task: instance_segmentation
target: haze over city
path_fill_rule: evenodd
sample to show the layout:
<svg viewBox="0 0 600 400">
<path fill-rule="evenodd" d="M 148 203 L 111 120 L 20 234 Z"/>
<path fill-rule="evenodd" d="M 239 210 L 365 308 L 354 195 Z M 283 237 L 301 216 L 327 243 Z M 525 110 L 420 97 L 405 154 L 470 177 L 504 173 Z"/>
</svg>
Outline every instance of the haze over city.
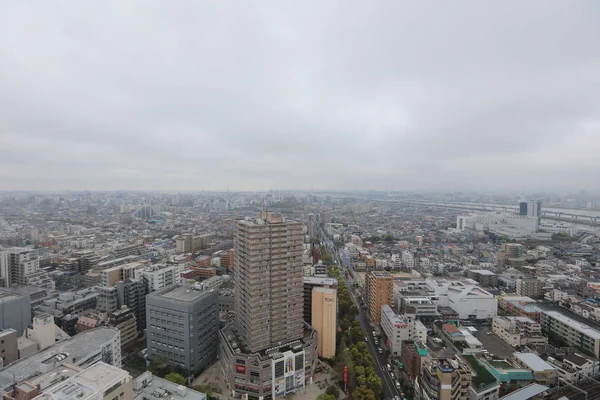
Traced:
<svg viewBox="0 0 600 400">
<path fill-rule="evenodd" d="M 37 3 L 5 1 L 0 16 L 0 190 L 117 190 L 121 189 L 206 190 L 330 189 L 423 190 L 598 190 L 600 136 L 600 53 L 598 49 L 600 5 L 596 2 L 529 1 L 444 3 L 385 1 L 351 2 L 284 1 L 276 2 L 80 2 L 72 1 Z"/>
</svg>

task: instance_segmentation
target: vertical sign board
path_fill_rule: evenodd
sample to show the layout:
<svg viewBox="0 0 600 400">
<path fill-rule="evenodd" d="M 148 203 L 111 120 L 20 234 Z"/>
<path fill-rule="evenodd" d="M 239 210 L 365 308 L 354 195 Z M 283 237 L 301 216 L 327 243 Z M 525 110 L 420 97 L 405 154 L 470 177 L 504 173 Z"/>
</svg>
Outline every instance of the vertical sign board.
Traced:
<svg viewBox="0 0 600 400">
<path fill-rule="evenodd" d="M 344 366 L 344 383 L 347 384 L 348 380 L 348 367 L 346 366 Z"/>
</svg>

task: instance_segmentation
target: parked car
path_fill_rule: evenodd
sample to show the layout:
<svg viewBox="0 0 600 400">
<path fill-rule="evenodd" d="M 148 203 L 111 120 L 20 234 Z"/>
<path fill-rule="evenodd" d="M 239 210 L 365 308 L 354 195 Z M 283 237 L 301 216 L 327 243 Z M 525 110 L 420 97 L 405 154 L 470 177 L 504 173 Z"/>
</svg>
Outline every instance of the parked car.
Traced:
<svg viewBox="0 0 600 400">
<path fill-rule="evenodd" d="M 387 364 L 386 367 L 389 372 L 391 372 L 392 371 L 391 366 L 390 364 Z"/>
</svg>

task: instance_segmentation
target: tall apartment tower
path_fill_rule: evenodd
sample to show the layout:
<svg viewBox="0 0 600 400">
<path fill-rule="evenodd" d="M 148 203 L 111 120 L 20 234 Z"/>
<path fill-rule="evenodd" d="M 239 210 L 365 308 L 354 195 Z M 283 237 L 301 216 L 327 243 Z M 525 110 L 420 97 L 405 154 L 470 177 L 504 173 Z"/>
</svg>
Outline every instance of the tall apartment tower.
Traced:
<svg viewBox="0 0 600 400">
<path fill-rule="evenodd" d="M 234 302 L 236 313 L 235 325 L 241 340 L 250 352 L 255 352 L 303 338 L 303 300 L 302 223 L 298 221 L 284 220 L 280 214 L 263 211 L 260 219 L 253 220 L 248 218 L 236 221 L 234 232 L 234 264 L 235 276 L 234 280 L 235 294 Z"/>
<path fill-rule="evenodd" d="M 393 277 L 388 271 L 371 271 L 369 274 L 368 286 L 369 294 L 369 312 L 371 320 L 378 325 L 381 321 L 381 307 L 384 305 L 394 305 L 394 282 Z"/>
</svg>

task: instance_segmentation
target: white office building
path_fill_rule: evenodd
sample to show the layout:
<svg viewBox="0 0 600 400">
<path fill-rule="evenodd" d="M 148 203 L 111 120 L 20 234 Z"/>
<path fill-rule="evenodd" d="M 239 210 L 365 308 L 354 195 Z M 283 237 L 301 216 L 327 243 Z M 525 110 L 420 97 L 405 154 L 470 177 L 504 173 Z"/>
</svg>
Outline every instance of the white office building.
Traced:
<svg viewBox="0 0 600 400">
<path fill-rule="evenodd" d="M 180 282 L 180 278 L 184 265 L 171 265 L 158 264 L 150 266 L 144 268 L 135 270 L 135 279 L 141 279 L 146 285 L 148 292 L 152 292 Z"/>
<path fill-rule="evenodd" d="M 401 356 L 401 351 L 402 341 L 409 340 L 412 338 L 413 330 L 413 322 L 408 318 L 406 316 L 397 314 L 389 305 L 383 305 L 381 309 L 381 321 L 380 325 L 387 338 L 387 342 L 386 344 L 390 350 L 392 355 L 397 356 Z"/>
</svg>

